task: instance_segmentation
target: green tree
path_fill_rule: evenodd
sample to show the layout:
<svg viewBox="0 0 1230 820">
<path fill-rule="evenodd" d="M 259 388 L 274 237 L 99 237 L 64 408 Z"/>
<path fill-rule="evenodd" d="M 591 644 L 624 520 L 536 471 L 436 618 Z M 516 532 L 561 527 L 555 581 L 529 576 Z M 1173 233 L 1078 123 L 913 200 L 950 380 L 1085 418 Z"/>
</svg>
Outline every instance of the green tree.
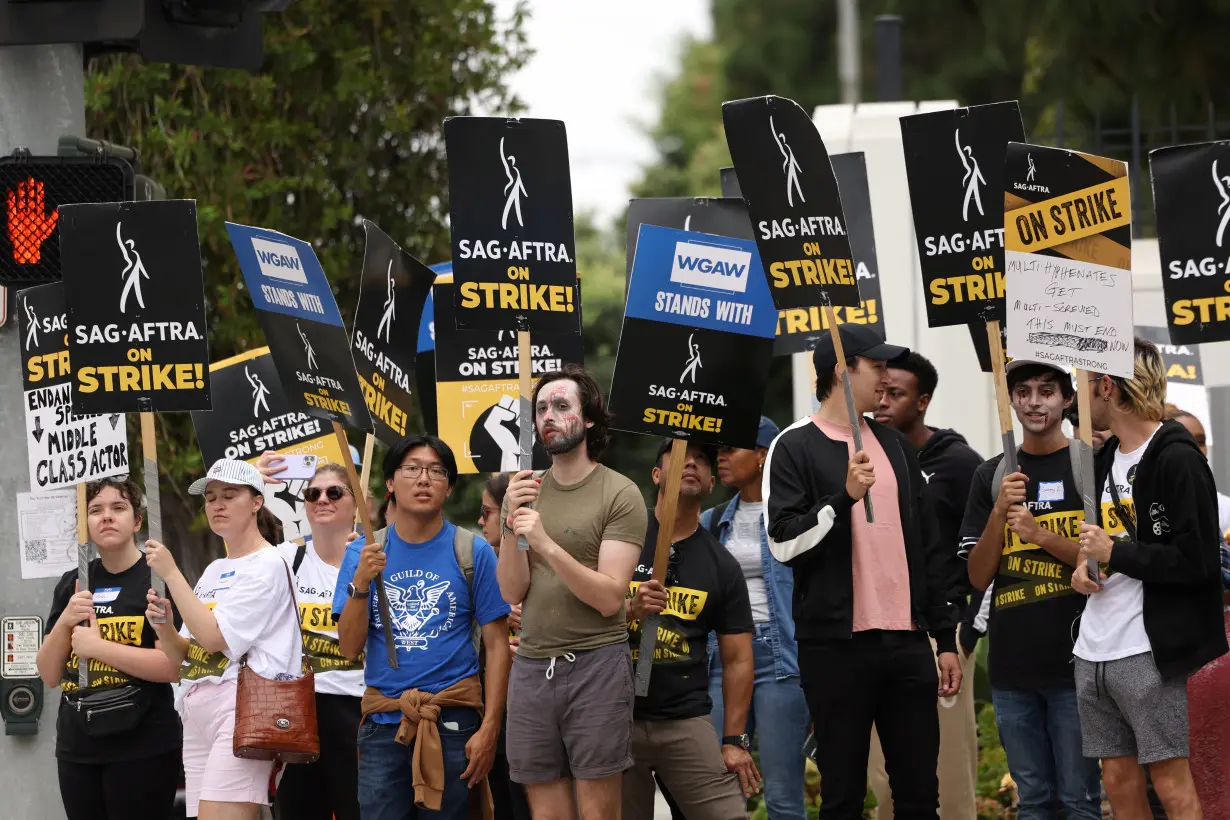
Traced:
<svg viewBox="0 0 1230 820">
<path fill-rule="evenodd" d="M 372 219 L 416 257 L 428 261 L 449 258 L 448 195 L 442 123 L 447 116 L 519 109 L 504 80 L 529 57 L 522 29 L 526 8 L 519 6 L 509 21 L 500 21 L 488 0 L 330 0 L 300 0 L 264 22 L 265 64 L 260 73 L 143 63 L 134 56 L 108 56 L 91 61 L 86 81 L 87 123 L 90 135 L 137 148 L 144 171 L 166 186 L 168 197 L 197 199 L 212 359 L 218 360 L 265 343 L 223 225 L 226 220 L 276 229 L 314 243 L 348 326 L 356 303 L 363 250 L 362 218 Z M 187 414 L 159 415 L 159 446 L 166 532 L 190 572 L 212 557 L 214 540 L 201 535 L 200 505 L 185 497 L 186 481 L 203 469 Z"/>
</svg>

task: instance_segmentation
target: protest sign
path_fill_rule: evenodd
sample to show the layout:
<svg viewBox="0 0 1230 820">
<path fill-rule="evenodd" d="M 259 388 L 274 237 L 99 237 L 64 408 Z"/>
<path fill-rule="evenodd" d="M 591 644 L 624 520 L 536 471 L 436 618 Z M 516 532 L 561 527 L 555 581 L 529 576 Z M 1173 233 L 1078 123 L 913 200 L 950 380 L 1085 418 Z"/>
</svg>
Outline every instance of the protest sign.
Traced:
<svg viewBox="0 0 1230 820">
<path fill-rule="evenodd" d="M 455 317 L 461 329 L 581 332 L 581 303 L 575 258 L 572 200 L 565 123 L 553 120 L 474 117 L 452 117 L 443 123 L 449 170 L 450 213 L 455 289 Z"/>
<path fill-rule="evenodd" d="M 887 338 L 876 250 L 876 244 L 865 155 L 862 151 L 831 155 L 833 171 L 839 187 L 861 302 L 858 308 L 847 307 L 834 310 L 839 324 L 850 323 L 867 325 L 883 339 Z M 778 356 L 790 351 L 783 350 L 782 341 L 801 333 L 816 333 L 828 327 L 815 319 L 824 319 L 822 313 L 814 308 L 808 310 L 805 322 L 798 322 L 804 329 L 793 329 L 788 310 L 783 322 L 785 329 L 779 329 L 779 341 L 775 352 Z M 809 350 L 815 345 L 813 340 L 807 347 L 796 350 Z"/>
<path fill-rule="evenodd" d="M 72 376 L 69 364 L 68 327 L 63 283 L 53 283 L 20 291 L 16 296 L 23 365 L 22 374 L 31 490 L 36 492 L 55 489 L 129 472 L 129 457 L 125 416 L 119 413 L 77 416 L 71 409 Z"/>
<path fill-rule="evenodd" d="M 216 410 L 192 412 L 192 421 L 205 465 L 225 457 L 255 463 L 264 451 L 272 450 L 284 456 L 299 454 L 317 455 L 319 463 L 341 463 L 342 456 L 330 424 L 292 407 L 282 387 L 268 347 L 261 347 L 212 364 L 210 368 Z M 266 496 L 266 506 L 281 521 L 287 540 L 311 535 L 302 493 L 308 484 L 308 480 L 296 480 L 270 486 Z"/>
<path fill-rule="evenodd" d="M 435 274 L 415 258 L 405 252 L 372 222 L 365 220 L 366 245 L 361 286 L 352 335 L 357 374 L 374 425 L 376 437 L 391 447 L 407 435 L 411 403 L 411 391 L 424 301 L 430 293 Z"/>
<path fill-rule="evenodd" d="M 640 232 L 610 394 L 610 405 L 616 429 L 749 448 L 754 446 L 771 356 L 776 316 L 765 278 L 750 241 L 644 225 Z"/>
<path fill-rule="evenodd" d="M 1006 151 L 1004 220 L 1008 307 L 1008 355 L 1131 378 L 1133 374 L 1131 248 L 1129 189 L 1126 163 L 1078 152 L 1011 142 Z"/>
<path fill-rule="evenodd" d="M 1166 371 L 1166 400 L 1180 409 L 1190 413 L 1197 417 L 1205 429 L 1206 444 L 1212 444 L 1212 434 L 1208 390 L 1205 386 L 1199 348 L 1193 344 L 1174 344 L 1170 342 L 1166 328 L 1139 326 L 1135 328 L 1136 336 L 1150 341 L 1157 345 Z"/>
<path fill-rule="evenodd" d="M 442 274 L 436 281 L 434 292 L 436 343 L 435 347 L 437 416 L 440 437 L 454 449 L 461 473 L 504 472 L 520 469 L 520 434 L 523 420 L 532 428 L 532 419 L 521 419 L 518 334 L 515 330 L 487 331 L 457 329 L 452 313 L 454 282 Z M 556 333 L 534 333 L 531 346 L 532 378 L 560 369 L 567 363 L 583 364 L 582 336 L 572 332 Z M 532 445 L 533 469 L 546 469 L 551 460 L 537 440 Z"/>
<path fill-rule="evenodd" d="M 1230 340 L 1230 229 L 1230 142 L 1223 141 L 1161 148 L 1149 153 L 1162 271 L 1163 291 L 1167 307 L 1168 341 L 1177 345 Z"/>
<path fill-rule="evenodd" d="M 416 379 L 420 398 L 419 405 L 425 431 L 438 436 L 435 349 L 434 288 L 429 290 L 425 300 L 419 326 L 416 361 Z M 438 277 L 447 276 L 450 283 L 452 279 L 452 266 L 450 262 L 432 264 L 428 268 Z"/>
<path fill-rule="evenodd" d="M 753 240 L 754 236 L 745 203 L 741 198 L 672 197 L 668 198 L 634 198 L 630 200 L 627 214 L 626 237 L 626 273 L 625 292 L 630 278 L 640 226 L 645 224 L 742 239 Z"/>
<path fill-rule="evenodd" d="M 77 566 L 77 495 L 71 488 L 49 491 L 20 492 L 16 494 L 21 576 L 22 580 L 42 578 L 57 578 Z"/>
<path fill-rule="evenodd" d="M 350 351 L 350 345 L 331 289 L 311 244 L 281 233 L 227 222 L 226 226 L 284 389 L 292 407 L 306 414 L 341 422 L 370 433 L 371 423 Z"/>
<path fill-rule="evenodd" d="M 78 414 L 191 410 L 210 408 L 207 335 L 195 202 L 190 200 L 155 201 L 66 205 L 60 209 L 60 244 L 74 378 L 72 396 L 73 408 Z"/>
<path fill-rule="evenodd" d="M 826 303 L 857 308 L 860 301 L 838 185 L 825 146 L 809 117 L 795 102 L 774 95 L 723 103 L 723 118 L 727 142 L 752 221 L 756 240 L 775 304 L 779 309 L 808 308 Z"/>
<path fill-rule="evenodd" d="M 942 110 L 900 117 L 900 126 L 929 324 L 930 328 L 1004 319 L 1003 217 L 997 200 L 1004 189 L 1004 155 L 1007 142 L 1024 142 L 1024 133 L 1017 101 Z"/>
<path fill-rule="evenodd" d="M 723 167 L 719 169 L 720 183 L 720 189 L 723 197 L 742 198 L 742 193 L 737 176 L 733 167 Z"/>
</svg>

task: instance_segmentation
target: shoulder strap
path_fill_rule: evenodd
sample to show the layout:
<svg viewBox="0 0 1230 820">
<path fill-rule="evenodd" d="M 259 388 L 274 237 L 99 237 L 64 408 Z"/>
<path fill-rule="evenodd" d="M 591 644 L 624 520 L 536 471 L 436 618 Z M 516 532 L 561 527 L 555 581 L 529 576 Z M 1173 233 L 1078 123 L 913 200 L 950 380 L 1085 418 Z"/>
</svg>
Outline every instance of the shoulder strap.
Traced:
<svg viewBox="0 0 1230 820">
<path fill-rule="evenodd" d="M 299 570 L 306 555 L 306 544 L 298 544 L 293 563 L 292 572 L 296 577 Z"/>
<path fill-rule="evenodd" d="M 456 559 L 466 581 L 470 597 L 472 613 L 476 613 L 476 605 L 473 592 L 474 558 L 474 533 L 467 529 L 459 526 L 455 526 L 454 541 L 454 550 Z M 480 666 L 482 657 L 482 642 L 481 627 L 476 617 L 472 617 L 471 626 L 471 638 L 476 652 L 480 657 Z"/>
<path fill-rule="evenodd" d="M 715 538 L 719 536 L 720 522 L 732 501 L 728 500 L 712 509 L 708 530 Z"/>
<path fill-rule="evenodd" d="M 310 673 L 311 669 L 307 656 L 303 651 L 303 634 L 300 622 L 300 613 L 290 569 L 282 559 L 283 567 L 286 575 L 292 608 L 292 618 L 296 627 L 296 630 L 300 637 L 299 643 L 301 658 L 301 671 L 305 674 Z M 248 654 L 246 651 L 239 661 L 241 666 L 246 666 Z"/>
</svg>

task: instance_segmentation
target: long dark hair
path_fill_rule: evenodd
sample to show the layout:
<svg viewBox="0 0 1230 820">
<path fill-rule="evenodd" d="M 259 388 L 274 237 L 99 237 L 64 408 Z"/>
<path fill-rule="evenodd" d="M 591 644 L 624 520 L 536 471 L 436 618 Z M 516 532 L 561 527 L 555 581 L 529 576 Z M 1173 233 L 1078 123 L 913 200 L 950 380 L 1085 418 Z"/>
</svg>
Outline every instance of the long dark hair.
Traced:
<svg viewBox="0 0 1230 820">
<path fill-rule="evenodd" d="M 583 418 L 587 422 L 592 422 L 592 426 L 587 428 L 586 437 L 588 455 L 591 460 L 597 461 L 610 442 L 609 428 L 612 417 L 607 409 L 601 389 L 596 381 L 584 367 L 573 363 L 563 365 L 562 370 L 549 372 L 540 377 L 533 389 L 532 398 L 532 407 L 536 409 L 538 396 L 543 387 L 555 381 L 569 379 L 574 381 L 578 388 Z"/>
</svg>

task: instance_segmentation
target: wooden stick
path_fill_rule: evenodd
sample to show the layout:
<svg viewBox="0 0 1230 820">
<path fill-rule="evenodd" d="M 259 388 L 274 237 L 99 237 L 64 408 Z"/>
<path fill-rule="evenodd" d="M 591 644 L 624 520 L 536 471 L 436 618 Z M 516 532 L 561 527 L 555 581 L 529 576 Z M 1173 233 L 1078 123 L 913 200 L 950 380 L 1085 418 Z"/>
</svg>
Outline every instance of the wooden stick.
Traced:
<svg viewBox="0 0 1230 820">
<path fill-rule="evenodd" d="M 366 433 L 362 462 L 361 475 L 361 485 L 359 489 L 365 499 L 370 499 L 370 480 L 372 468 L 372 459 L 374 451 L 375 437 L 372 433 Z M 356 508 L 356 518 L 359 512 Z"/>
<path fill-rule="evenodd" d="M 673 439 L 671 446 L 668 466 L 663 493 L 663 503 L 662 514 L 658 522 L 658 530 L 651 579 L 660 583 L 664 581 L 669 561 L 669 556 L 678 502 L 682 471 L 686 463 L 687 441 L 683 439 Z M 661 615 L 654 615 L 643 620 L 641 624 L 641 638 L 636 669 L 636 695 L 643 697 L 647 695 L 656 643 L 656 637 Z"/>
<path fill-rule="evenodd" d="M 150 412 L 141 412 L 140 421 L 143 457 L 143 469 L 147 514 L 147 526 L 150 540 L 163 543 L 160 494 L 154 414 Z M 151 586 L 158 597 L 166 598 L 165 581 L 151 570 Z M 164 618 L 156 623 L 166 623 Z"/>
<path fill-rule="evenodd" d="M 1002 343 L 1000 324 L 999 320 L 989 320 L 986 325 L 999 421 L 1005 468 L 1005 475 L 1010 475 L 1018 471 L 1017 449 L 1015 444 L 1013 420 L 1010 397 L 1006 381 L 1005 358 Z"/>
<path fill-rule="evenodd" d="M 518 347 L 518 373 L 520 400 L 519 407 L 519 470 L 528 471 L 533 469 L 533 443 L 534 413 L 532 403 L 532 361 L 530 331 L 517 331 Z M 525 536 L 518 536 L 518 547 L 522 550 L 529 550 L 529 544 Z"/>
<path fill-rule="evenodd" d="M 1097 522 L 1098 488 L 1095 487 L 1092 452 L 1091 395 L 1088 371 L 1077 368 L 1073 371 L 1077 389 L 1078 415 L 1078 437 L 1081 443 L 1080 475 L 1074 477 L 1082 496 L 1086 522 L 1094 526 Z M 1099 568 L 1096 560 L 1091 557 L 1087 559 L 1087 563 L 1090 579 L 1096 582 L 1100 582 Z"/>
<path fill-rule="evenodd" d="M 399 667 L 394 639 L 390 612 L 382 574 L 377 574 L 373 580 L 379 612 L 381 617 L 389 666 L 395 669 Z M 342 456 L 348 479 L 352 486 L 358 486 L 359 480 L 344 430 L 340 422 L 333 420 L 333 428 Z M 358 509 L 360 524 L 367 543 L 376 543 L 365 493 L 358 493 L 355 498 Z"/>
<path fill-rule="evenodd" d="M 90 590 L 88 570 L 89 559 L 89 542 L 86 495 L 86 483 L 76 484 L 77 500 L 78 568 L 77 587 L 78 591 Z M 87 689 L 89 685 L 89 679 L 88 660 L 78 656 L 78 680 L 79 692 Z"/>
<path fill-rule="evenodd" d="M 833 306 L 824 305 L 823 310 L 825 319 L 834 347 L 838 374 L 842 382 L 855 452 L 861 451 L 863 448 L 859 414 L 855 404 L 848 372 L 845 355 Z M 874 523 L 874 512 L 870 489 L 863 496 L 866 519 L 867 523 Z"/>
</svg>

